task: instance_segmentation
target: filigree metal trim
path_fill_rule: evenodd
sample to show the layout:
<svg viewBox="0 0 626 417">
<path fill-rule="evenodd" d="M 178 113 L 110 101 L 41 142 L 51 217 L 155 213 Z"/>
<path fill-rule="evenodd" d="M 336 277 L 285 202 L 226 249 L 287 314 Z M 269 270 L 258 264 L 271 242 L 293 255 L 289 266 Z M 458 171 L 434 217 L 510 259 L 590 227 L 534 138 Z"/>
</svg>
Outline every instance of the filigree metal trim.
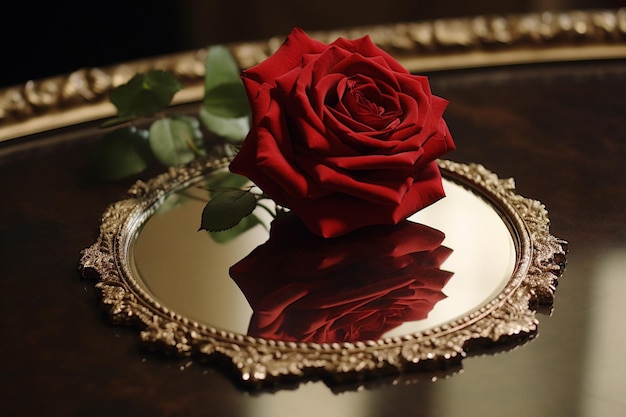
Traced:
<svg viewBox="0 0 626 417">
<path fill-rule="evenodd" d="M 548 12 L 501 16 L 495 15 L 358 27 L 334 31 L 316 32 L 309 35 L 329 43 L 339 36 L 352 38 L 369 35 L 373 41 L 389 52 L 411 71 L 420 72 L 463 67 L 481 67 L 516 63 L 626 57 L 626 8 L 614 10 L 603 10 Z M 112 116 L 114 108 L 107 100 L 109 92 L 115 87 L 128 81 L 134 74 L 154 68 L 171 71 L 177 75 L 185 87 L 176 97 L 176 102 L 182 103 L 200 100 L 203 94 L 204 62 L 207 48 L 98 68 L 82 68 L 70 74 L 41 80 L 30 80 L 24 84 L 0 90 L 0 142 L 6 140 L 72 124 Z M 229 45 L 243 69 L 262 61 L 278 48 L 284 38 L 277 37 L 257 42 L 234 43 Z"/>
<path fill-rule="evenodd" d="M 112 204 L 103 215 L 98 240 L 81 254 L 80 268 L 84 276 L 96 278 L 103 305 L 115 323 L 139 325 L 141 340 L 151 346 L 157 346 L 175 355 L 192 355 L 207 359 L 224 359 L 231 364 L 244 383 L 254 386 L 280 380 L 284 377 L 320 378 L 342 381 L 360 379 L 372 374 L 400 374 L 405 371 L 427 367 L 438 369 L 457 366 L 465 356 L 482 352 L 475 347 L 510 346 L 512 340 L 518 342 L 534 337 L 538 323 L 536 316 L 538 306 L 551 306 L 558 279 L 565 266 L 566 242 L 550 235 L 548 214 L 543 203 L 517 195 L 513 179 L 501 179 L 480 164 L 462 164 L 446 160 L 438 161 L 444 175 L 474 190 L 493 204 L 509 223 L 518 247 L 518 257 L 513 274 L 503 290 L 493 299 L 465 316 L 438 327 L 415 334 L 364 342 L 336 344 L 308 344 L 259 339 L 200 324 L 163 307 L 138 285 L 132 275 L 129 257 L 129 246 L 135 233 L 169 192 L 184 186 L 198 177 L 228 166 L 229 159 L 211 161 L 197 161 L 185 168 L 175 168 L 147 182 L 138 181 L 129 191 L 129 198 Z"/>
</svg>

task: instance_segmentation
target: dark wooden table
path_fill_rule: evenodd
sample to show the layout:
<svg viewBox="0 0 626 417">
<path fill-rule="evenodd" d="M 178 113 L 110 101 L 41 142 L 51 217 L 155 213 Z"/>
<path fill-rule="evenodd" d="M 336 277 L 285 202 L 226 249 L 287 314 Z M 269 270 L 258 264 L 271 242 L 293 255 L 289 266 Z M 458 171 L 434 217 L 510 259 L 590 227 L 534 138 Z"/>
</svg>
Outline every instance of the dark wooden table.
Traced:
<svg viewBox="0 0 626 417">
<path fill-rule="evenodd" d="M 133 180 L 104 184 L 86 176 L 86 154 L 99 133 L 95 122 L 8 141 L 0 146 L 0 293 L 1 364 L 0 415 L 128 416 L 135 415 L 182 416 L 503 416 L 616 416 L 626 414 L 626 365 L 623 359 L 626 276 L 626 60 L 617 60 L 551 63 L 435 72 L 430 74 L 433 91 L 451 101 L 445 115 L 458 147 L 448 158 L 461 162 L 479 162 L 503 178 L 514 176 L 519 194 L 542 201 L 550 212 L 551 233 L 570 242 L 567 268 L 560 282 L 551 317 L 540 316 L 539 337 L 512 351 L 466 359 L 461 370 L 433 381 L 429 376 L 417 374 L 394 380 L 375 380 L 360 389 L 326 386 L 321 381 L 259 393 L 242 392 L 224 372 L 187 358 L 171 358 L 141 349 L 136 329 L 111 325 L 100 311 L 92 283 L 78 273 L 79 253 L 96 239 L 100 215 L 109 204 L 122 198 Z"/>
</svg>

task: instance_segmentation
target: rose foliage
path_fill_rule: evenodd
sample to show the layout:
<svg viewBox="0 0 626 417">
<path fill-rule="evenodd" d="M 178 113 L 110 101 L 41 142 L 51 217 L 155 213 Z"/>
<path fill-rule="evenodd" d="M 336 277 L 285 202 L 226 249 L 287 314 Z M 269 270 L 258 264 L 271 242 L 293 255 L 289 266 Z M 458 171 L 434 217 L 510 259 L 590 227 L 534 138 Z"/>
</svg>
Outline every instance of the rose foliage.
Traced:
<svg viewBox="0 0 626 417">
<path fill-rule="evenodd" d="M 442 115 L 448 103 L 445 99 L 433 95 L 426 77 L 409 73 L 404 67 L 366 37 L 354 40 L 340 38 L 328 45 L 313 39 L 297 27 L 274 54 L 259 64 L 243 72 L 242 77 L 252 112 L 251 129 L 230 166 L 232 172 L 246 176 L 278 204 L 295 212 L 312 232 L 322 237 L 336 237 L 370 224 L 396 224 L 423 208 L 444 197 L 441 175 L 435 159 L 456 148 Z"/>
</svg>

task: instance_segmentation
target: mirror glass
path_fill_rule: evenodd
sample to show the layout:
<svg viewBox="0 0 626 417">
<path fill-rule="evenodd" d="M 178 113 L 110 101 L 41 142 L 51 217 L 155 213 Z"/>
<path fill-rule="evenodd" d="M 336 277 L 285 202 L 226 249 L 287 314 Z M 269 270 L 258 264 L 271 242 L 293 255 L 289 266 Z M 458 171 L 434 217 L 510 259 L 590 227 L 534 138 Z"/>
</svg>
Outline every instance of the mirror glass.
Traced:
<svg viewBox="0 0 626 417">
<path fill-rule="evenodd" d="M 354 237 L 326 240 L 311 236 L 294 217 L 287 215 L 274 222 L 265 211 L 257 209 L 261 223 L 226 242 L 218 241 L 205 231 L 198 231 L 203 208 L 208 198 L 206 187 L 201 181 L 170 193 L 163 201 L 156 203 L 146 222 L 136 232 L 129 252 L 133 278 L 154 300 L 175 313 L 205 325 L 235 333 L 277 340 L 324 343 L 365 340 L 412 334 L 444 324 L 475 310 L 496 296 L 506 285 L 516 265 L 516 244 L 502 215 L 480 195 L 448 178 L 443 178 L 446 197 L 414 215 L 398 227 L 371 228 Z"/>
</svg>

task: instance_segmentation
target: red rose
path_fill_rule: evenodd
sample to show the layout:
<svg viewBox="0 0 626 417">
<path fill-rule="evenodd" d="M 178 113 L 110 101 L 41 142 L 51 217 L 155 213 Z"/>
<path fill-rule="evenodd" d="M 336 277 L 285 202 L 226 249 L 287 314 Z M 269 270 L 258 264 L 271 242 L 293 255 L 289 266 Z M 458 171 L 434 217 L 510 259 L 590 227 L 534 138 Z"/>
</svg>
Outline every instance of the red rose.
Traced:
<svg viewBox="0 0 626 417">
<path fill-rule="evenodd" d="M 333 239 L 326 239 L 312 234 L 296 216 L 287 213 L 273 221 L 269 240 L 255 249 L 246 257 L 230 268 L 230 275 L 245 295 L 253 311 L 248 330 L 249 336 L 287 341 L 325 343 L 379 339 L 386 332 L 406 322 L 424 319 L 437 302 L 445 298 L 442 289 L 453 273 L 440 270 L 441 263 L 450 255 L 451 250 L 441 245 L 444 237 L 442 232 L 420 224 L 404 221 L 395 226 L 381 225 L 366 227 L 347 235 Z"/>
<path fill-rule="evenodd" d="M 373 44 L 369 37 L 353 40 L 339 39 L 329 45 L 310 39 L 301 29 L 294 29 L 280 48 L 262 63 L 243 72 L 242 76 L 252 111 L 252 127 L 238 154 L 231 163 L 231 170 L 249 178 L 279 204 L 294 211 L 314 233 L 326 237 L 334 237 L 369 224 L 395 224 L 444 196 L 439 169 L 434 160 L 455 147 L 446 124 L 442 117 L 448 101 L 432 94 L 426 77 L 411 74 L 389 55 Z"/>
</svg>

